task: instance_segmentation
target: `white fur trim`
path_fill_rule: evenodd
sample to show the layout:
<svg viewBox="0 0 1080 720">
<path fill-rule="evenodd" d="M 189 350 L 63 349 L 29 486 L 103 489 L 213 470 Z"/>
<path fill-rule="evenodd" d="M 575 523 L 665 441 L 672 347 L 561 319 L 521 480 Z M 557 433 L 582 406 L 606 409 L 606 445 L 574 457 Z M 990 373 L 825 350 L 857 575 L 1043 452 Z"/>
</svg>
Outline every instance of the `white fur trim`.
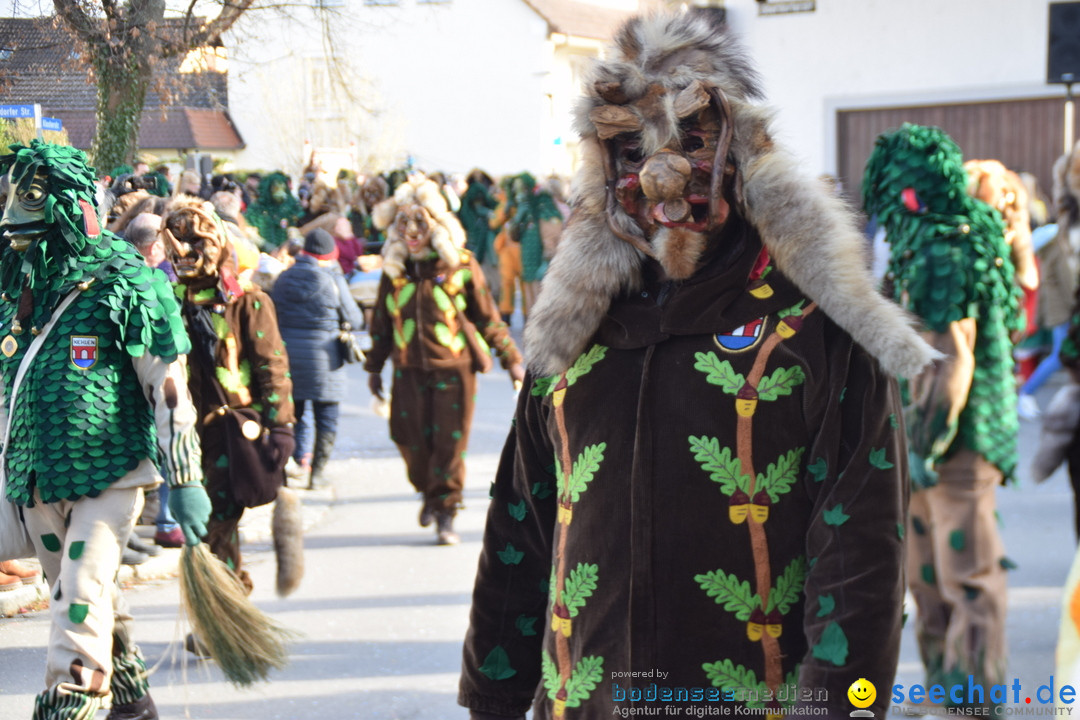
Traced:
<svg viewBox="0 0 1080 720">
<path fill-rule="evenodd" d="M 396 189 L 393 197 L 376 205 L 372 212 L 373 222 L 377 227 L 386 231 L 386 239 L 382 252 L 384 259 L 384 272 L 392 278 L 401 277 L 409 254 L 407 247 L 394 228 L 394 218 L 401 207 L 416 204 L 424 208 L 433 220 L 431 241 L 432 247 L 442 260 L 454 269 L 461 264 L 461 250 L 465 247 L 466 235 L 456 215 L 448 210 L 447 204 L 436 184 L 420 175 L 414 175 Z"/>
</svg>

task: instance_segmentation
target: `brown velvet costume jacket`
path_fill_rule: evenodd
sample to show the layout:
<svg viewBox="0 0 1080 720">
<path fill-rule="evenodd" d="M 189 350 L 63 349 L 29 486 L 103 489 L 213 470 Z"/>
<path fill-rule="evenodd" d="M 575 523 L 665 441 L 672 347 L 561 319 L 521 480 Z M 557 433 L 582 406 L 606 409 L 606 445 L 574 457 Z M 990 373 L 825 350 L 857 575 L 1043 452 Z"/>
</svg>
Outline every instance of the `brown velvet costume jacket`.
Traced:
<svg viewBox="0 0 1080 720">
<path fill-rule="evenodd" d="M 511 338 L 508 327 L 501 319 L 485 282 L 482 270 L 470 252 L 462 250 L 460 265 L 455 269 L 436 257 L 422 261 L 408 260 L 403 277 L 395 278 L 383 273 L 371 325 L 372 348 L 367 354 L 365 369 L 369 372 L 379 372 L 388 358 L 398 367 L 422 369 L 453 368 L 480 370 L 481 356 L 489 356 L 491 348 L 496 351 L 504 369 L 521 361 L 521 356 Z M 474 327 L 474 337 L 467 338 L 468 327 L 461 320 L 466 317 Z"/>
<path fill-rule="evenodd" d="M 224 389 L 228 403 L 234 407 L 250 407 L 258 410 L 266 427 L 291 426 L 295 421 L 294 403 L 287 355 L 279 332 L 274 306 L 270 296 L 254 288 L 227 302 L 204 301 L 216 318 L 213 327 L 219 339 L 214 348 L 214 367 L 208 367 L 196 350 L 189 357 L 190 378 L 189 385 L 198 413 L 197 425 L 202 443 L 204 465 L 208 486 L 228 483 L 228 466 L 220 460 L 227 448 L 224 432 L 214 429 L 214 422 L 205 423 L 221 405 L 220 397 L 211 383 L 216 377 Z M 191 304 L 192 300 L 184 299 L 184 304 Z"/>
<path fill-rule="evenodd" d="M 794 700 L 844 718 L 852 709 L 846 690 L 861 676 L 877 685 L 877 700 L 870 709 L 883 717 L 896 667 L 901 628 L 903 531 L 907 496 L 906 457 L 897 386 L 877 362 L 771 266 L 765 266 L 758 239 L 748 234 L 733 261 L 714 262 L 683 283 L 646 282 L 644 289 L 616 300 L 588 349 L 561 377 L 528 379 L 495 481 L 466 643 L 459 702 L 475 711 L 514 716 L 534 705 L 534 718 L 610 718 L 620 707 L 701 706 L 789 707 Z"/>
</svg>

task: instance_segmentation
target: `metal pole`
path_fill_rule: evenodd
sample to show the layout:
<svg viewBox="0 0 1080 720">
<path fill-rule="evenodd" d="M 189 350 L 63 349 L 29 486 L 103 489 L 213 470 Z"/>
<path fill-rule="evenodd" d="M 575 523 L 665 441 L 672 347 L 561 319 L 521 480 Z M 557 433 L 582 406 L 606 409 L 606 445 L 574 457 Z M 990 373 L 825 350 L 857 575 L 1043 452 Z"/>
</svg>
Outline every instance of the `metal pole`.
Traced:
<svg viewBox="0 0 1080 720">
<path fill-rule="evenodd" d="M 43 138 L 41 122 L 42 113 L 40 104 L 35 103 L 33 107 L 34 109 L 34 121 L 37 139 L 42 140 Z"/>
<path fill-rule="evenodd" d="M 1074 141 L 1074 101 L 1071 89 L 1071 83 L 1066 83 L 1066 97 L 1064 117 L 1064 144 L 1065 142 L 1064 153 L 1066 154 L 1070 153 L 1072 149 Z"/>
</svg>

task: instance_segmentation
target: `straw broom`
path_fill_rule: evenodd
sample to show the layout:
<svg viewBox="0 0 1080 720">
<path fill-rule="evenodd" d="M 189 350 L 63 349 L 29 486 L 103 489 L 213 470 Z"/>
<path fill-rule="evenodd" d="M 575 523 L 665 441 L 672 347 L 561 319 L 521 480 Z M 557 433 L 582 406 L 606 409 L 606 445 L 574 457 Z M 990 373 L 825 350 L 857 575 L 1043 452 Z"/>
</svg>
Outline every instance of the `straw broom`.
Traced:
<svg viewBox="0 0 1080 720">
<path fill-rule="evenodd" d="M 294 634 L 278 625 L 251 602 L 240 582 L 224 563 L 212 555 L 204 543 L 183 548 L 180 565 L 181 603 L 191 623 L 198 642 L 221 668 L 230 682 L 242 688 L 267 678 L 272 668 L 283 669 L 288 661 L 286 643 Z"/>
</svg>

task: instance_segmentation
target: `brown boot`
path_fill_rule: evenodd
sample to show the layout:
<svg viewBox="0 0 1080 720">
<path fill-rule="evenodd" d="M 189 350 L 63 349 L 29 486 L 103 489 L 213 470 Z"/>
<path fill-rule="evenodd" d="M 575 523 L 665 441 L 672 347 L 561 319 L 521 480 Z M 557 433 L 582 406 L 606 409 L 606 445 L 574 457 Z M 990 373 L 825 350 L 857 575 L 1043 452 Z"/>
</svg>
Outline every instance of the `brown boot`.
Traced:
<svg viewBox="0 0 1080 720">
<path fill-rule="evenodd" d="M 422 501 L 422 506 L 418 520 L 421 527 L 427 527 L 431 525 L 435 518 L 435 508 L 428 504 L 427 500 Z"/>
<path fill-rule="evenodd" d="M 457 533 L 453 530 L 453 525 L 454 513 L 445 510 L 436 512 L 436 521 L 437 545 L 456 545 L 460 543 L 460 538 Z"/>
<path fill-rule="evenodd" d="M 40 574 L 38 570 L 25 567 L 16 560 L 0 562 L 0 574 L 16 577 L 22 584 L 30 585 L 34 584 L 38 581 Z"/>
<path fill-rule="evenodd" d="M 328 433 L 316 434 L 311 464 L 309 480 L 307 489 L 311 490 L 323 487 L 326 483 L 324 471 L 330 457 L 336 438 L 336 433 Z"/>
<path fill-rule="evenodd" d="M 112 709 L 105 720 L 158 720 L 159 716 L 154 703 L 149 694 L 146 694 L 134 702 L 125 704 L 113 705 Z"/>
</svg>

